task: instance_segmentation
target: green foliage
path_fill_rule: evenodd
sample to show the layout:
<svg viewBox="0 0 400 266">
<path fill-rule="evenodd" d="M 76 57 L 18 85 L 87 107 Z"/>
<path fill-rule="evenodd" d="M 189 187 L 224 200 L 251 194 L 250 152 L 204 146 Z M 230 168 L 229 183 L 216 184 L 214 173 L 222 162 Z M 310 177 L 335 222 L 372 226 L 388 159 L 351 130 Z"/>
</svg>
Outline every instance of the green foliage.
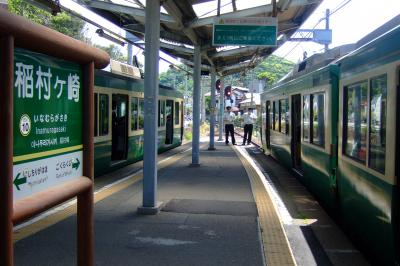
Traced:
<svg viewBox="0 0 400 266">
<path fill-rule="evenodd" d="M 126 63 L 127 62 L 127 58 L 121 51 L 120 47 L 111 43 L 108 47 L 95 44 L 92 45 L 95 47 L 101 49 L 108 53 L 110 56 L 110 58 L 114 59 L 114 60 Z"/>
<path fill-rule="evenodd" d="M 48 27 L 79 40 L 85 40 L 84 34 L 82 32 L 85 22 L 77 18 L 71 16 L 63 12 L 53 16 L 49 13 L 31 5 L 26 2 L 22 0 L 8 0 L 8 7 L 11 12 L 24 17 L 29 20 Z"/>
<path fill-rule="evenodd" d="M 185 129 L 184 134 L 184 139 L 188 141 L 191 141 L 192 139 L 192 132 L 190 127 L 189 129 Z"/>
<path fill-rule="evenodd" d="M 159 77 L 160 83 L 160 84 L 172 87 L 176 89 L 180 92 L 184 94 L 185 94 L 185 87 L 187 87 L 187 93 L 188 97 L 191 97 L 193 89 L 193 81 L 192 76 L 188 76 L 187 72 L 184 71 L 180 69 L 171 68 L 166 72 L 161 73 Z M 192 70 L 183 65 L 180 65 L 181 68 L 186 69 L 190 72 Z"/>
<path fill-rule="evenodd" d="M 256 73 L 258 79 L 261 79 L 266 80 L 267 85 L 271 85 L 275 83 L 289 72 L 293 68 L 294 64 L 292 62 L 280 57 L 273 55 L 271 55 L 265 60 L 255 68 L 254 72 Z"/>
</svg>

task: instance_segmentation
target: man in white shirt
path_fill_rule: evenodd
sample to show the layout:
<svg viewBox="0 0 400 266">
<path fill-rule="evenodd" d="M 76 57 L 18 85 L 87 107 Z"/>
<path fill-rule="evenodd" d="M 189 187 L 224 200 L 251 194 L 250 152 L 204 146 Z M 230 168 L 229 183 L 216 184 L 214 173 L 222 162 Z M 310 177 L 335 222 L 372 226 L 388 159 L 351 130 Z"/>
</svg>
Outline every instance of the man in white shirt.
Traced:
<svg viewBox="0 0 400 266">
<path fill-rule="evenodd" d="M 234 134 L 234 123 L 235 115 L 232 111 L 231 113 L 231 106 L 227 106 L 226 109 L 226 111 L 224 115 L 225 133 L 226 140 L 225 142 L 227 146 L 229 143 L 228 139 L 229 135 L 230 132 L 231 136 L 231 140 L 233 145 L 236 145 Z"/>
<path fill-rule="evenodd" d="M 254 110 L 251 108 L 249 108 L 247 112 L 243 114 L 242 119 L 243 119 L 244 127 L 244 134 L 243 141 L 242 145 L 245 145 L 247 140 L 247 144 L 248 146 L 251 142 L 253 128 L 253 124 L 254 124 L 257 118 L 255 114 L 252 111 Z"/>
</svg>

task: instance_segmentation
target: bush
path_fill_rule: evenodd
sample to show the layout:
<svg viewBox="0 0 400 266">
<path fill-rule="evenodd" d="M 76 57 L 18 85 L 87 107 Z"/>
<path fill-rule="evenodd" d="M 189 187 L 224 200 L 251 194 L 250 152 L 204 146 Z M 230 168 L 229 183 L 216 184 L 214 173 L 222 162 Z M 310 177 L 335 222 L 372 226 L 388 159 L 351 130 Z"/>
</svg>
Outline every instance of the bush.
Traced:
<svg viewBox="0 0 400 266">
<path fill-rule="evenodd" d="M 188 141 L 191 141 L 192 139 L 192 132 L 190 127 L 189 130 L 185 129 L 184 134 L 184 139 Z"/>
</svg>

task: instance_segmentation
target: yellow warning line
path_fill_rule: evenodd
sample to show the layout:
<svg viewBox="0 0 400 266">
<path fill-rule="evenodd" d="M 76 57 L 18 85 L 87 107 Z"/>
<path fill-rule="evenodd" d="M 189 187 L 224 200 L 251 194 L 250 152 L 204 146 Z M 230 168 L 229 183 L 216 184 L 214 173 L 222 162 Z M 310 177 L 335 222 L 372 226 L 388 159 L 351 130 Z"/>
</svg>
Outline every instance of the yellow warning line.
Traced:
<svg viewBox="0 0 400 266">
<path fill-rule="evenodd" d="M 14 231 L 13 240 L 14 238 L 14 243 L 49 227 L 77 213 L 76 201 L 70 206 L 60 211 L 46 217 L 40 220 L 20 229 Z M 106 189 L 100 191 L 94 195 L 94 204 L 118 192 L 139 181 L 143 179 L 143 174 L 141 170 L 140 172 L 133 174 L 131 178 L 116 184 Z M 163 160 L 158 164 L 158 170 L 162 169 L 174 163 L 182 158 L 189 150 L 183 151 L 185 152 L 175 154 L 170 157 Z"/>
<path fill-rule="evenodd" d="M 49 151 L 41 152 L 30 154 L 18 156 L 14 156 L 13 159 L 13 161 L 14 163 L 27 160 L 40 158 L 42 157 L 54 155 L 68 152 L 80 150 L 83 148 L 83 145 L 75 145 L 77 146 L 73 146 L 59 149 Z"/>
<path fill-rule="evenodd" d="M 249 177 L 254 197 L 256 202 L 259 218 L 264 251 L 267 266 L 297 265 L 296 263 L 290 247 L 280 219 L 273 203 L 261 179 L 263 178 L 245 158 L 238 149 L 240 148 L 235 147 L 234 150 L 241 161 Z"/>
</svg>

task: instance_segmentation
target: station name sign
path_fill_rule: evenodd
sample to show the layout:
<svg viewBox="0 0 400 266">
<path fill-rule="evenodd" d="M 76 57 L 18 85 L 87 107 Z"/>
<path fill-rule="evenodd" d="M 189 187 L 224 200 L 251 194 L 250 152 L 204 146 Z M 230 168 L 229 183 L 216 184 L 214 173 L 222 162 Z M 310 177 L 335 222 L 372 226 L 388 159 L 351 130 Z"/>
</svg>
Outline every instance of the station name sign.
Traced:
<svg viewBox="0 0 400 266">
<path fill-rule="evenodd" d="M 276 46 L 277 38 L 277 17 L 249 17 L 247 18 L 216 18 L 216 19 L 213 25 L 213 45 L 216 46 L 238 45 L 255 46 Z"/>
<path fill-rule="evenodd" d="M 13 86 L 14 102 L 13 131 L 14 131 L 13 160 L 14 201 L 23 198 L 83 175 L 82 174 L 82 70 L 80 65 L 41 54 L 16 48 L 14 55 L 14 82 Z"/>
</svg>

